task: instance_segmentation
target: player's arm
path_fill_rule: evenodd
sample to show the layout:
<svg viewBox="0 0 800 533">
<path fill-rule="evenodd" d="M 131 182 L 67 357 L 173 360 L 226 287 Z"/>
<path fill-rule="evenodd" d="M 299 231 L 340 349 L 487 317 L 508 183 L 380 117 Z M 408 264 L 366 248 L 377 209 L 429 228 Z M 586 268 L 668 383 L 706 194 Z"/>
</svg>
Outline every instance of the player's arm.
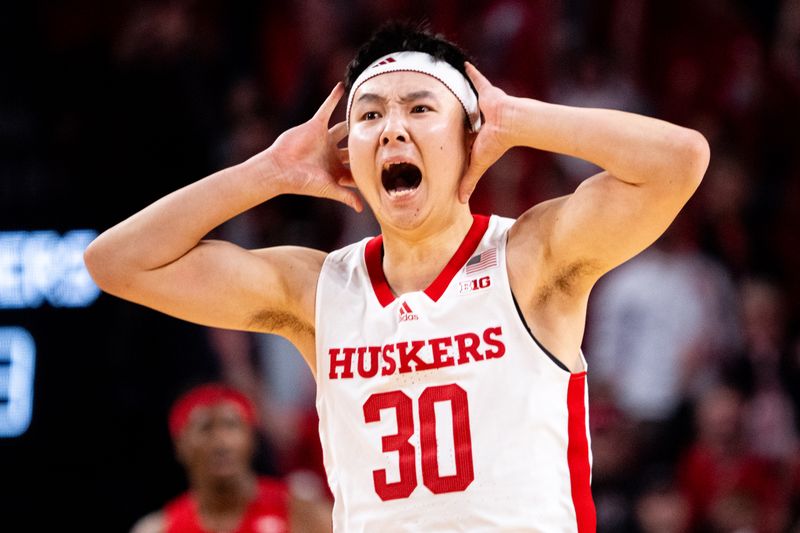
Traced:
<svg viewBox="0 0 800 533">
<path fill-rule="evenodd" d="M 589 291 L 599 277 L 652 244 L 666 229 L 699 185 L 709 162 L 709 145 L 700 133 L 659 120 L 614 110 L 570 107 L 510 96 L 494 86 L 469 64 L 467 70 L 479 93 L 481 109 L 487 121 L 474 140 L 470 165 L 461 184 L 462 201 L 466 201 L 482 173 L 511 146 L 526 146 L 582 158 L 596 164 L 605 170 L 581 183 L 574 193 L 539 204 L 522 215 L 510 232 L 508 243 L 509 269 L 513 289 L 527 318 L 537 317 L 539 329 L 552 338 L 563 338 L 566 331 L 575 331 L 569 351 L 576 354 L 583 331 L 563 327 L 566 321 L 582 324 Z M 548 334 L 559 329 L 560 335 Z"/>
<path fill-rule="evenodd" d="M 314 288 L 324 256 L 322 252 L 294 247 L 286 247 L 249 251 L 227 242 L 203 240 L 210 231 L 236 215 L 280 194 L 291 193 L 331 198 L 361 209 L 359 196 L 341 184 L 351 181 L 349 172 L 342 164 L 336 144 L 347 134 L 343 123 L 328 129 L 329 118 L 343 92 L 342 85 L 338 85 L 311 120 L 282 134 L 272 146 L 243 163 L 221 171 L 172 193 L 101 234 L 86 250 L 85 259 L 89 272 L 103 290 L 120 297 L 196 323 L 225 328 L 282 333 L 294 341 L 305 332 L 313 332 L 314 314 Z"/>
<path fill-rule="evenodd" d="M 705 172 L 709 159 L 709 146 L 701 133 L 660 120 L 616 110 L 569 107 L 523 98 L 511 97 L 494 87 L 469 64 L 468 70 L 480 93 L 482 110 L 486 115 L 486 130 L 481 130 L 472 150 L 479 159 L 487 150 L 480 144 L 495 143 L 504 151 L 512 146 L 526 146 L 581 158 L 596 164 L 605 170 L 581 183 L 574 193 L 536 206 L 521 217 L 510 238 L 524 241 L 528 235 L 534 236 L 554 266 L 585 264 L 583 276 L 589 285 L 603 274 L 644 249 L 663 233 L 698 186 Z M 480 168 L 471 168 L 472 176 L 466 176 L 465 192 L 471 192 L 476 171 L 482 173 L 489 164 L 473 160 Z"/>
</svg>

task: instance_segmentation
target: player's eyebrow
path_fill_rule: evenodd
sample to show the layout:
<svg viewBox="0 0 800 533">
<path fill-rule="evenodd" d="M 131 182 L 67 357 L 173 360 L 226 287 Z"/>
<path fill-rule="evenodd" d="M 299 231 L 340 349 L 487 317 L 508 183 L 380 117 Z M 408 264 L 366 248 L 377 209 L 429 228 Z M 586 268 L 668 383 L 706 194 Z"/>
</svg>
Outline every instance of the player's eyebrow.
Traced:
<svg viewBox="0 0 800 533">
<path fill-rule="evenodd" d="M 400 98 L 401 102 L 406 103 L 422 99 L 428 99 L 428 98 L 436 100 L 436 96 L 433 92 L 426 90 L 420 90 L 409 93 Z"/>
<path fill-rule="evenodd" d="M 401 97 L 400 100 L 403 103 L 429 98 L 439 102 L 435 94 L 428 90 L 420 90 L 411 92 Z M 388 99 L 380 95 L 373 93 L 364 93 L 356 99 L 356 103 L 367 102 L 384 102 Z"/>
</svg>

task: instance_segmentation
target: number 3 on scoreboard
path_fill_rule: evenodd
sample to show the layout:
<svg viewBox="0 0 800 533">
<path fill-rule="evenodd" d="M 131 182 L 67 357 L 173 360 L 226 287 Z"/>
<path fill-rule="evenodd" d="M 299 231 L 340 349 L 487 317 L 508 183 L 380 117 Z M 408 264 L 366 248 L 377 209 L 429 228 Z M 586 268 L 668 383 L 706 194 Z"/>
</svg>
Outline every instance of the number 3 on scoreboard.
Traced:
<svg viewBox="0 0 800 533">
<path fill-rule="evenodd" d="M 423 484 L 435 494 L 464 491 L 474 479 L 474 473 L 467 396 L 466 391 L 456 384 L 427 387 L 419 397 L 420 441 Z M 398 482 L 388 483 L 385 469 L 372 471 L 376 494 L 384 501 L 409 497 L 417 485 L 415 448 L 409 441 L 414 433 L 413 400 L 400 390 L 374 394 L 363 405 L 365 423 L 379 422 L 381 410 L 394 408 L 397 422 L 398 433 L 382 437 L 382 452 L 398 452 L 400 478 Z M 440 476 L 437 451 L 436 424 L 434 405 L 439 402 L 450 402 L 452 413 L 456 474 L 447 476 Z"/>
</svg>

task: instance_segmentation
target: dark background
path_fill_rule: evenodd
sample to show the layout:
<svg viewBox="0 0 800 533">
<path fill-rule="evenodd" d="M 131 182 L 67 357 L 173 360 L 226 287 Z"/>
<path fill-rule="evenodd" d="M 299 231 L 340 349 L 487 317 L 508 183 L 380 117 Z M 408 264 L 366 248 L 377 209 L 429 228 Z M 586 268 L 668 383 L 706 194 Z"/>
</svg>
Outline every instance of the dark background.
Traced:
<svg viewBox="0 0 800 533">
<path fill-rule="evenodd" d="M 382 21 L 392 17 L 428 18 L 435 28 L 465 47 L 488 78 L 512 94 L 575 105 L 621 107 L 701 130 L 712 144 L 712 162 L 706 179 L 671 231 L 671 238 L 716 264 L 740 296 L 754 279 L 770 287 L 768 325 L 748 328 L 748 313 L 737 313 L 737 336 L 727 354 L 715 354 L 702 364 L 713 370 L 737 367 L 730 382 L 743 397 L 742 414 L 753 397 L 755 368 L 773 365 L 781 382 L 771 389 L 790 413 L 790 453 L 768 459 L 777 475 L 759 480 L 775 488 L 771 493 L 732 484 L 756 509 L 753 520 L 765 531 L 788 531 L 797 526 L 800 477 L 796 447 L 800 356 L 800 249 L 796 235 L 800 220 L 800 1 L 723 0 L 473 1 L 362 0 L 277 2 L 193 0 L 150 2 L 84 0 L 56 2 L 6 2 L 0 8 L 0 231 L 105 229 L 167 193 L 262 150 L 283 130 L 308 118 L 339 79 L 356 48 Z M 181 469 L 173 459 L 164 417 L 173 398 L 190 384 L 226 376 L 223 361 L 207 330 L 104 295 L 87 308 L 0 309 L 0 326 L 22 326 L 32 334 L 37 346 L 33 419 L 24 435 L 0 440 L 0 531 L 33 531 L 45 528 L 120 531 L 185 488 Z M 601 531 L 648 530 L 642 515 L 646 494 L 678 495 L 677 511 L 689 509 L 697 530 L 733 530 L 708 507 L 698 511 L 683 459 L 698 439 L 691 414 L 703 391 L 692 390 L 655 432 L 675 444 L 655 461 L 642 452 L 626 466 L 596 470 L 594 485 Z M 289 242 L 331 250 L 375 229 L 327 201 L 288 197 L 271 202 L 222 234 L 258 246 Z M 569 192 L 591 171 L 536 151 L 514 149 L 483 179 L 473 202 L 473 210 L 515 216 L 538 201 Z M 601 410 L 590 415 L 601 424 L 594 459 L 605 465 L 602 430 L 636 433 L 640 423 L 602 395 L 614 386 L 613 381 L 591 384 Z M 259 459 L 261 471 L 286 474 L 268 436 Z M 756 358 L 752 330 L 772 329 L 769 361 Z M 638 440 L 633 450 L 647 450 L 648 442 Z M 675 502 L 656 500 L 656 507 L 667 508 Z M 661 471 L 650 479 L 639 473 Z"/>
</svg>

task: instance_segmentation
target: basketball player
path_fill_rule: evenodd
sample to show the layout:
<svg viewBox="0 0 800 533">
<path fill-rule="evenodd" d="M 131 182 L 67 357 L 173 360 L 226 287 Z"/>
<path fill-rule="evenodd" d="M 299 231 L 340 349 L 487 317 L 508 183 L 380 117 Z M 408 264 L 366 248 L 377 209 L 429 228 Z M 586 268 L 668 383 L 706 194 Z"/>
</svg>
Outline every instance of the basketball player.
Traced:
<svg viewBox="0 0 800 533">
<path fill-rule="evenodd" d="M 209 384 L 194 388 L 177 400 L 170 412 L 169 425 L 178 458 L 186 470 L 191 490 L 168 503 L 163 510 L 146 515 L 134 526 L 132 533 L 199 533 L 210 532 L 261 533 L 309 532 L 320 533 L 330 530 L 329 506 L 323 500 L 297 496 L 284 482 L 256 475 L 252 467 L 255 439 L 255 407 L 242 393 L 221 385 Z"/>
<path fill-rule="evenodd" d="M 596 529 L 590 486 L 590 456 L 586 401 L 586 364 L 580 350 L 589 291 L 600 276 L 647 247 L 664 231 L 700 183 L 709 159 L 709 147 L 700 133 L 651 118 L 610 110 L 567 107 L 508 95 L 481 75 L 452 43 L 415 28 L 392 25 L 376 33 L 349 65 L 344 88 L 338 84 L 310 121 L 284 132 L 271 147 L 250 159 L 168 195 L 104 233 L 87 249 L 85 261 L 100 287 L 111 293 L 190 321 L 225 328 L 278 333 L 295 343 L 317 378 L 321 437 L 329 483 L 335 497 L 333 518 L 336 531 L 492 531 L 587 532 Z M 383 234 L 330 253 L 289 246 L 247 251 L 226 242 L 202 240 L 209 231 L 232 217 L 279 194 L 304 194 L 335 199 L 360 211 L 363 203 L 351 187 L 355 185 L 377 218 Z M 584 158 L 606 169 L 583 182 L 574 193 L 535 205 L 515 220 L 471 214 L 468 200 L 481 175 L 507 150 L 518 145 Z M 328 129 L 328 120 L 347 89 L 346 121 Z M 346 136 L 347 150 L 336 149 Z"/>
</svg>

